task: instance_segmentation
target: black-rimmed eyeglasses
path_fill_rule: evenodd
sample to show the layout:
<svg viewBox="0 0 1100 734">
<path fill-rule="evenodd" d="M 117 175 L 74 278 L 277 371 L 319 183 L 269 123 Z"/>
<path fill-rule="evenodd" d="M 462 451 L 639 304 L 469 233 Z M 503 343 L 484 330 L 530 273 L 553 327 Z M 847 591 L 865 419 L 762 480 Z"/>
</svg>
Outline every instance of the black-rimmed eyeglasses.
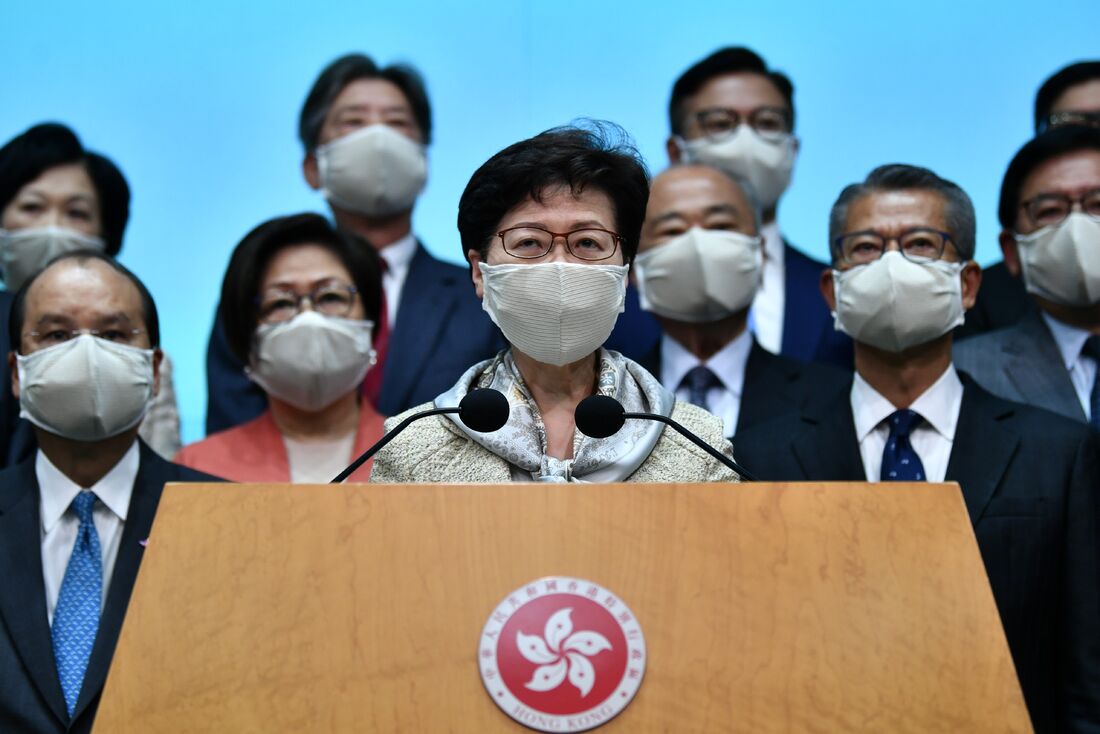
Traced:
<svg viewBox="0 0 1100 734">
<path fill-rule="evenodd" d="M 901 255 L 908 260 L 919 263 L 925 263 L 940 260 L 943 256 L 947 243 L 953 241 L 950 234 L 933 228 L 917 227 L 905 230 L 896 236 L 890 237 L 871 230 L 854 232 L 843 235 L 833 242 L 841 262 L 850 265 L 858 265 L 867 264 L 881 258 L 886 251 L 890 242 L 896 242 Z"/>
<path fill-rule="evenodd" d="M 558 237 L 564 238 L 568 252 L 577 259 L 592 261 L 606 260 L 614 256 L 622 239 L 620 235 L 609 230 L 598 228 L 584 228 L 562 233 L 550 231 L 540 227 L 522 226 L 505 229 L 497 233 L 507 254 L 520 259 L 538 259 L 549 253 Z"/>
</svg>

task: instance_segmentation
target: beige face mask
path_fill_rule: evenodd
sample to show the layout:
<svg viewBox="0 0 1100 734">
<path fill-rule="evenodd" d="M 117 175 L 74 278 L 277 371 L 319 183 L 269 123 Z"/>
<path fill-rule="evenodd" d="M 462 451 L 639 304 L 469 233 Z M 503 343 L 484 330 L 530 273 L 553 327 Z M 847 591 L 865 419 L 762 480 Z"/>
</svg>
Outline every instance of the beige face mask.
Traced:
<svg viewBox="0 0 1100 734">
<path fill-rule="evenodd" d="M 59 255 L 80 250 L 105 251 L 105 245 L 102 239 L 86 235 L 71 229 L 53 226 L 38 228 L 30 228 L 18 230 L 0 230 L 0 264 L 6 289 L 15 292 L 31 277 Z"/>
<path fill-rule="evenodd" d="M 677 139 L 685 163 L 700 163 L 711 166 L 748 182 L 763 208 L 768 209 L 775 206 L 790 182 L 796 154 L 795 137 L 788 133 L 778 135 L 775 140 L 765 140 L 747 124 L 741 124 L 731 136 L 718 141 L 712 141 L 704 137 L 691 140 Z"/>
<path fill-rule="evenodd" d="M 45 431 L 76 441 L 97 441 L 119 434 L 141 423 L 154 392 L 153 350 L 116 344 L 86 333 L 63 343 L 25 355 L 16 355 L 19 376 L 21 416 Z"/>
<path fill-rule="evenodd" d="M 610 336 L 618 316 L 625 308 L 627 266 L 555 263 L 478 265 L 483 277 L 483 307 L 516 350 L 540 362 L 560 366 L 573 363 L 594 353 Z"/>
<path fill-rule="evenodd" d="M 763 260 L 762 239 L 736 232 L 693 227 L 683 234 L 637 255 L 634 264 L 634 275 L 638 285 L 641 308 L 667 318 L 690 323 L 713 322 L 737 313 L 750 305 L 760 284 Z"/>
<path fill-rule="evenodd" d="M 1100 221 L 1084 213 L 1072 212 L 1060 224 L 1045 227 L 1030 234 L 1016 236 L 1024 281 L 1029 292 L 1060 304 L 1073 307 L 1088 306 L 1100 302 Z"/>
<path fill-rule="evenodd" d="M 411 140 L 387 125 L 374 124 L 355 131 L 319 147 L 316 152 L 319 173 L 325 197 L 334 205 L 372 217 L 391 216 L 411 209 L 427 179 L 427 164 L 424 146 Z"/>
<path fill-rule="evenodd" d="M 249 377 L 270 395 L 301 410 L 318 411 L 358 388 L 376 358 L 372 345 L 373 322 L 369 321 L 331 317 L 312 311 L 304 311 L 288 321 L 277 324 L 261 325 L 256 331 L 251 364 L 246 371 Z"/>
</svg>

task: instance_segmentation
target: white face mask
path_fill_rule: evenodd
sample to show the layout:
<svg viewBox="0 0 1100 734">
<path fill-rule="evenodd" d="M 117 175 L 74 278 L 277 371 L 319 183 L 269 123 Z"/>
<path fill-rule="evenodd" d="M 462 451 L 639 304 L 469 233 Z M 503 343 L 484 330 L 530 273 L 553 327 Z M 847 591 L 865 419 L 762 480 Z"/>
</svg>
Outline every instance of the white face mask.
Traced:
<svg viewBox="0 0 1100 734">
<path fill-rule="evenodd" d="M 1028 235 L 1017 235 L 1016 239 L 1026 288 L 1029 292 L 1063 305 L 1078 307 L 1089 306 L 1100 302 L 1100 220 L 1080 212 L 1072 212 L 1061 223 L 1042 228 Z"/>
<path fill-rule="evenodd" d="M 101 238 L 86 235 L 71 229 L 54 226 L 13 230 L 0 230 L 0 264 L 6 289 L 15 292 L 31 277 L 57 256 L 70 252 L 89 249 L 99 251 L 105 250 L 105 244 Z"/>
<path fill-rule="evenodd" d="M 120 434 L 141 422 L 154 393 L 153 350 L 117 344 L 86 333 L 63 343 L 28 354 L 16 356 L 20 393 L 20 416 L 48 432 L 77 441 L 96 441 Z"/>
<path fill-rule="evenodd" d="M 319 147 L 316 152 L 323 194 L 334 205 L 371 217 L 391 216 L 411 209 L 427 178 L 426 148 L 384 124 L 373 124 L 350 133 Z"/>
<path fill-rule="evenodd" d="M 700 323 L 716 321 L 741 311 L 751 303 L 760 284 L 763 262 L 762 239 L 737 232 L 692 227 L 687 232 L 637 255 L 634 264 L 634 274 L 638 285 L 641 308 L 667 318 L 685 322 Z"/>
<path fill-rule="evenodd" d="M 250 367 L 246 371 L 249 377 L 270 395 L 303 411 L 318 411 L 358 388 L 375 359 L 372 343 L 373 322 L 326 316 L 308 309 L 286 322 L 260 325 L 256 331 Z"/>
<path fill-rule="evenodd" d="M 964 319 L 960 273 L 966 264 L 940 260 L 922 264 L 909 261 L 898 252 L 891 250 L 874 262 L 844 271 L 833 271 L 836 311 L 834 315 L 836 327 L 859 342 L 895 353 L 936 339 L 962 323 Z"/>
<path fill-rule="evenodd" d="M 704 137 L 691 140 L 677 139 L 684 163 L 700 163 L 714 167 L 736 177 L 745 179 L 753 189 L 761 207 L 768 209 L 775 206 L 789 184 L 796 155 L 794 135 L 787 133 L 777 136 L 775 140 L 764 139 L 750 125 L 740 124 L 733 134 L 719 141 L 712 141 Z"/>
<path fill-rule="evenodd" d="M 609 337 L 619 314 L 624 310 L 627 266 L 553 262 L 549 263 L 489 265 L 478 263 L 483 280 L 483 307 L 516 350 L 542 363 L 560 366 L 575 362 L 594 353 Z"/>
</svg>

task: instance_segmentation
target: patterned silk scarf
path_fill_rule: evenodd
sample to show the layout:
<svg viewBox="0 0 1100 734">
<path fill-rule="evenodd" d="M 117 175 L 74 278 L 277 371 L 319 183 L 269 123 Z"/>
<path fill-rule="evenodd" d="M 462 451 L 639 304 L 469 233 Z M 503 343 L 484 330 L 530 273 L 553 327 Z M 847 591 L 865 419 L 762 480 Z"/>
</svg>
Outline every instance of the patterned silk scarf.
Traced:
<svg viewBox="0 0 1100 734">
<path fill-rule="evenodd" d="M 663 424 L 653 421 L 631 420 L 616 434 L 606 439 L 593 439 L 575 431 L 573 459 L 559 459 L 545 455 L 545 428 L 540 412 L 515 364 L 510 350 L 505 350 L 492 359 L 476 364 L 464 373 L 455 387 L 436 398 L 435 406 L 456 406 L 470 389 L 489 387 L 500 391 L 507 397 L 511 409 L 508 422 L 502 429 L 491 433 L 478 433 L 466 427 L 455 414 L 446 417 L 473 440 L 510 464 L 515 481 L 586 482 L 619 482 L 630 476 L 649 455 L 661 435 Z M 675 397 L 641 366 L 616 352 L 600 349 L 596 394 L 614 397 L 629 412 L 649 412 L 669 416 L 673 407 Z"/>
</svg>

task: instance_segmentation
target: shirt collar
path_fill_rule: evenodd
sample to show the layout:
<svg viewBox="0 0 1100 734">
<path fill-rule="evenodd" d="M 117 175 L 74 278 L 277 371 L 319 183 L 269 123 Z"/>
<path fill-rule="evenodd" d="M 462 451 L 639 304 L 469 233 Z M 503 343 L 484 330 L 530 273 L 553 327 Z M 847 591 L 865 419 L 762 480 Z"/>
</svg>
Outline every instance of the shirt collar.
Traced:
<svg viewBox="0 0 1100 734">
<path fill-rule="evenodd" d="M 1049 315 L 1045 311 L 1041 311 L 1041 315 L 1048 327 L 1058 347 L 1067 370 L 1071 369 L 1075 365 L 1090 334 L 1088 331 L 1066 324 Z"/>
<path fill-rule="evenodd" d="M 41 501 L 40 514 L 43 530 L 48 533 L 57 523 L 82 489 L 52 463 L 43 451 L 37 450 L 35 464 L 36 476 L 39 484 Z M 122 521 L 125 522 L 140 461 L 138 443 L 136 439 L 130 448 L 109 472 L 90 488 L 101 502 Z"/>
<path fill-rule="evenodd" d="M 689 371 L 696 366 L 704 364 L 713 371 L 729 392 L 738 397 L 742 394 L 745 367 L 752 344 L 751 333 L 746 329 L 706 361 L 702 361 L 669 335 L 663 333 L 661 345 L 661 382 L 670 390 L 675 391 Z"/>
<path fill-rule="evenodd" d="M 935 430 L 948 440 L 953 441 L 963 394 L 963 387 L 953 363 L 949 365 L 944 373 L 908 407 L 919 415 Z M 867 383 L 857 371 L 854 376 L 850 397 L 857 438 L 859 443 L 898 408 Z"/>
<path fill-rule="evenodd" d="M 763 238 L 764 242 L 764 251 L 769 264 L 774 264 L 781 267 L 784 263 L 784 249 L 785 245 L 777 221 L 772 222 L 764 225 L 760 228 L 760 234 Z"/>
<path fill-rule="evenodd" d="M 386 262 L 387 267 L 390 272 L 399 271 L 407 268 L 416 251 L 417 245 L 416 237 L 411 230 L 408 234 L 391 244 L 379 250 L 379 254 Z"/>
</svg>

